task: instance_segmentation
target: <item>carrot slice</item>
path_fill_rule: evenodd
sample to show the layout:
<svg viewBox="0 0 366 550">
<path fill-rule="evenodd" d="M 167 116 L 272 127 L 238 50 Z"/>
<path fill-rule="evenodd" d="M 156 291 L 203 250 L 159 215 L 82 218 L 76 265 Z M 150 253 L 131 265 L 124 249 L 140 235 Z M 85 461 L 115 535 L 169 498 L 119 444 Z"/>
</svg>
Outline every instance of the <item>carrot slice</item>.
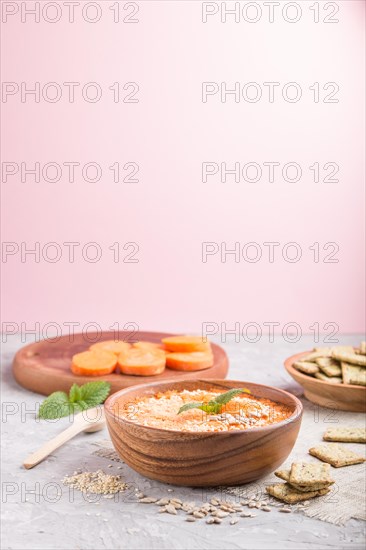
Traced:
<svg viewBox="0 0 366 550">
<path fill-rule="evenodd" d="M 175 370 L 190 371 L 196 371 L 206 369 L 212 367 L 214 363 L 213 355 L 206 351 L 204 352 L 178 353 L 171 353 L 166 356 L 166 363 L 167 367 Z"/>
<path fill-rule="evenodd" d="M 203 351 L 209 351 L 211 348 L 209 341 L 204 341 L 203 337 L 195 336 L 184 335 L 182 336 L 175 336 L 164 338 L 163 337 L 162 342 L 169 351 L 174 352 L 180 352 L 185 353 Z"/>
<path fill-rule="evenodd" d="M 84 376 L 101 376 L 109 374 L 113 372 L 117 365 L 117 358 L 115 354 L 107 351 L 92 351 L 88 351 L 82 352 L 75 355 L 72 358 L 71 370 L 74 374 Z"/>
<path fill-rule="evenodd" d="M 125 374 L 143 376 L 151 376 L 159 374 L 163 372 L 165 368 L 165 359 L 166 355 L 163 350 L 153 349 L 140 349 L 134 348 L 126 352 L 121 353 L 118 357 L 118 364 L 122 373 Z"/>
<path fill-rule="evenodd" d="M 133 344 L 133 347 L 138 349 L 147 350 L 156 350 L 156 349 L 160 350 L 165 351 L 165 348 L 163 344 L 152 342 L 142 341 L 140 341 Z"/>
<path fill-rule="evenodd" d="M 89 349 L 93 351 L 101 351 L 99 350 L 111 352 L 118 355 L 122 352 L 129 350 L 132 346 L 130 344 L 122 341 L 106 340 L 108 341 L 102 341 L 92 345 Z"/>
</svg>

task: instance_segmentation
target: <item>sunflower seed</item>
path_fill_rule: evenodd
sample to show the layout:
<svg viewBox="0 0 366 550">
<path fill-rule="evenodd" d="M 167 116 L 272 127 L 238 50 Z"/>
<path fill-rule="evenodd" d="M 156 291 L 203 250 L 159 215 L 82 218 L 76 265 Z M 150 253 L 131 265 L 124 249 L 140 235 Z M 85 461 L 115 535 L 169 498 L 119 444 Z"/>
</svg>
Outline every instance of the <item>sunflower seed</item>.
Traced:
<svg viewBox="0 0 366 550">
<path fill-rule="evenodd" d="M 234 518 L 230 521 L 230 525 L 234 525 L 238 523 L 239 519 L 238 521 L 238 518 Z"/>
<path fill-rule="evenodd" d="M 175 508 L 172 504 L 169 504 L 165 507 L 165 511 L 170 514 L 175 515 L 177 515 L 177 512 Z"/>
<path fill-rule="evenodd" d="M 230 515 L 228 514 L 230 513 L 220 510 L 219 509 L 216 513 L 216 517 L 219 518 L 224 518 Z"/>
<path fill-rule="evenodd" d="M 169 499 L 165 498 L 162 498 L 158 500 L 155 504 L 159 506 L 164 506 L 168 504 L 169 504 Z"/>
<path fill-rule="evenodd" d="M 158 499 L 150 497 L 145 497 L 141 499 L 138 501 L 141 503 L 151 504 L 152 503 L 156 503 Z"/>
<path fill-rule="evenodd" d="M 194 522 L 197 520 L 192 516 L 187 516 L 185 521 L 190 522 Z"/>
<path fill-rule="evenodd" d="M 292 511 L 291 509 L 287 508 L 281 508 L 280 507 L 279 512 L 287 513 L 291 513 Z"/>
</svg>

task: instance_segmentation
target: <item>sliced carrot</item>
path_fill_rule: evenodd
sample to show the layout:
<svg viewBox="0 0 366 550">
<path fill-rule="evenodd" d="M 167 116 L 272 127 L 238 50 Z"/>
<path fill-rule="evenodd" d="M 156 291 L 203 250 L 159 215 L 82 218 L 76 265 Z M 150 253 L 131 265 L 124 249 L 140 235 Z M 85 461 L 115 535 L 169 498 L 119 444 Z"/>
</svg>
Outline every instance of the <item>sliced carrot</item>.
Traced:
<svg viewBox="0 0 366 550">
<path fill-rule="evenodd" d="M 190 352 L 207 351 L 211 349 L 210 343 L 208 341 L 204 341 L 204 337 L 184 335 L 182 336 L 175 336 L 164 338 L 163 337 L 162 342 L 169 351 L 174 352 L 180 352 L 185 353 Z"/>
<path fill-rule="evenodd" d="M 213 355 L 209 352 L 205 351 L 205 352 L 177 353 L 173 353 L 167 354 L 166 359 L 166 363 L 167 367 L 175 370 L 190 371 L 196 371 L 206 369 L 213 366 L 214 362 Z"/>
<path fill-rule="evenodd" d="M 156 350 L 156 349 L 165 351 L 165 347 L 163 344 L 159 343 L 143 341 L 140 341 L 133 344 L 133 347 L 138 349 L 147 350 L 152 350 L 150 349 Z"/>
<path fill-rule="evenodd" d="M 118 357 L 118 364 L 122 373 L 125 374 L 143 376 L 151 376 L 159 374 L 163 372 L 165 368 L 165 359 L 166 355 L 163 350 L 153 349 L 140 349 L 135 348 L 122 353 Z"/>
<path fill-rule="evenodd" d="M 120 353 L 130 349 L 131 345 L 128 343 L 121 341 L 108 340 L 106 341 L 102 341 L 92 345 L 89 349 L 93 351 L 99 351 L 99 350 L 111 352 L 117 355 L 121 354 Z"/>
<path fill-rule="evenodd" d="M 107 351 L 92 351 L 88 351 L 82 352 L 75 355 L 72 358 L 71 370 L 74 374 L 84 376 L 101 376 L 109 374 L 113 372 L 117 365 L 117 358 L 115 354 Z"/>
</svg>

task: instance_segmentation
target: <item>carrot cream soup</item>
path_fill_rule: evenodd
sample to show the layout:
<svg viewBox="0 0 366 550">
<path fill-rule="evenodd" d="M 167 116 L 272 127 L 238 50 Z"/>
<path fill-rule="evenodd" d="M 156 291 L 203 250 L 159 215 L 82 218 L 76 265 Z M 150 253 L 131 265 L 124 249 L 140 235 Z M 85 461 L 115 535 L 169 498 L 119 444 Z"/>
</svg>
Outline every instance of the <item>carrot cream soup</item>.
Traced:
<svg viewBox="0 0 366 550">
<path fill-rule="evenodd" d="M 192 391 L 186 390 L 180 391 L 172 390 L 150 396 L 142 397 L 123 405 L 117 401 L 114 406 L 114 413 L 123 418 L 141 425 L 163 429 L 190 432 L 217 432 L 243 430 L 274 424 L 282 421 L 290 417 L 293 411 L 285 405 L 277 403 L 265 398 L 260 398 L 243 393 L 234 397 L 220 408 L 219 412 L 208 412 L 199 408 L 192 408 L 179 413 L 180 408 L 190 403 L 205 404 L 212 403 L 219 395 L 225 393 L 214 389 L 209 391 L 200 389 Z"/>
</svg>

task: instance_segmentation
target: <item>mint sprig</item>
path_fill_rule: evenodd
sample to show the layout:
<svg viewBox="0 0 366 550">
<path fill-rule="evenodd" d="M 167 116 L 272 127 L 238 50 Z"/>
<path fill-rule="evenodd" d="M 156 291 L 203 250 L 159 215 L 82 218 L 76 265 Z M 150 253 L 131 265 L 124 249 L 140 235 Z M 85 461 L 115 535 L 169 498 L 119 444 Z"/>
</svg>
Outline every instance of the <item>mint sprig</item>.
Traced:
<svg viewBox="0 0 366 550">
<path fill-rule="evenodd" d="M 178 415 L 188 410 L 197 408 L 209 414 L 217 414 L 221 413 L 223 405 L 227 404 L 229 402 L 236 396 L 243 393 L 251 394 L 250 390 L 243 388 L 239 389 L 232 389 L 227 392 L 220 394 L 214 399 L 206 403 L 194 402 L 188 403 L 179 408 Z"/>
<path fill-rule="evenodd" d="M 92 407 L 94 407 L 104 402 L 110 391 L 110 383 L 103 381 L 93 381 L 79 386 L 73 383 L 68 395 L 66 392 L 58 391 L 51 394 L 42 402 L 38 413 L 38 417 L 44 419 L 56 419 L 81 412 Z"/>
</svg>

